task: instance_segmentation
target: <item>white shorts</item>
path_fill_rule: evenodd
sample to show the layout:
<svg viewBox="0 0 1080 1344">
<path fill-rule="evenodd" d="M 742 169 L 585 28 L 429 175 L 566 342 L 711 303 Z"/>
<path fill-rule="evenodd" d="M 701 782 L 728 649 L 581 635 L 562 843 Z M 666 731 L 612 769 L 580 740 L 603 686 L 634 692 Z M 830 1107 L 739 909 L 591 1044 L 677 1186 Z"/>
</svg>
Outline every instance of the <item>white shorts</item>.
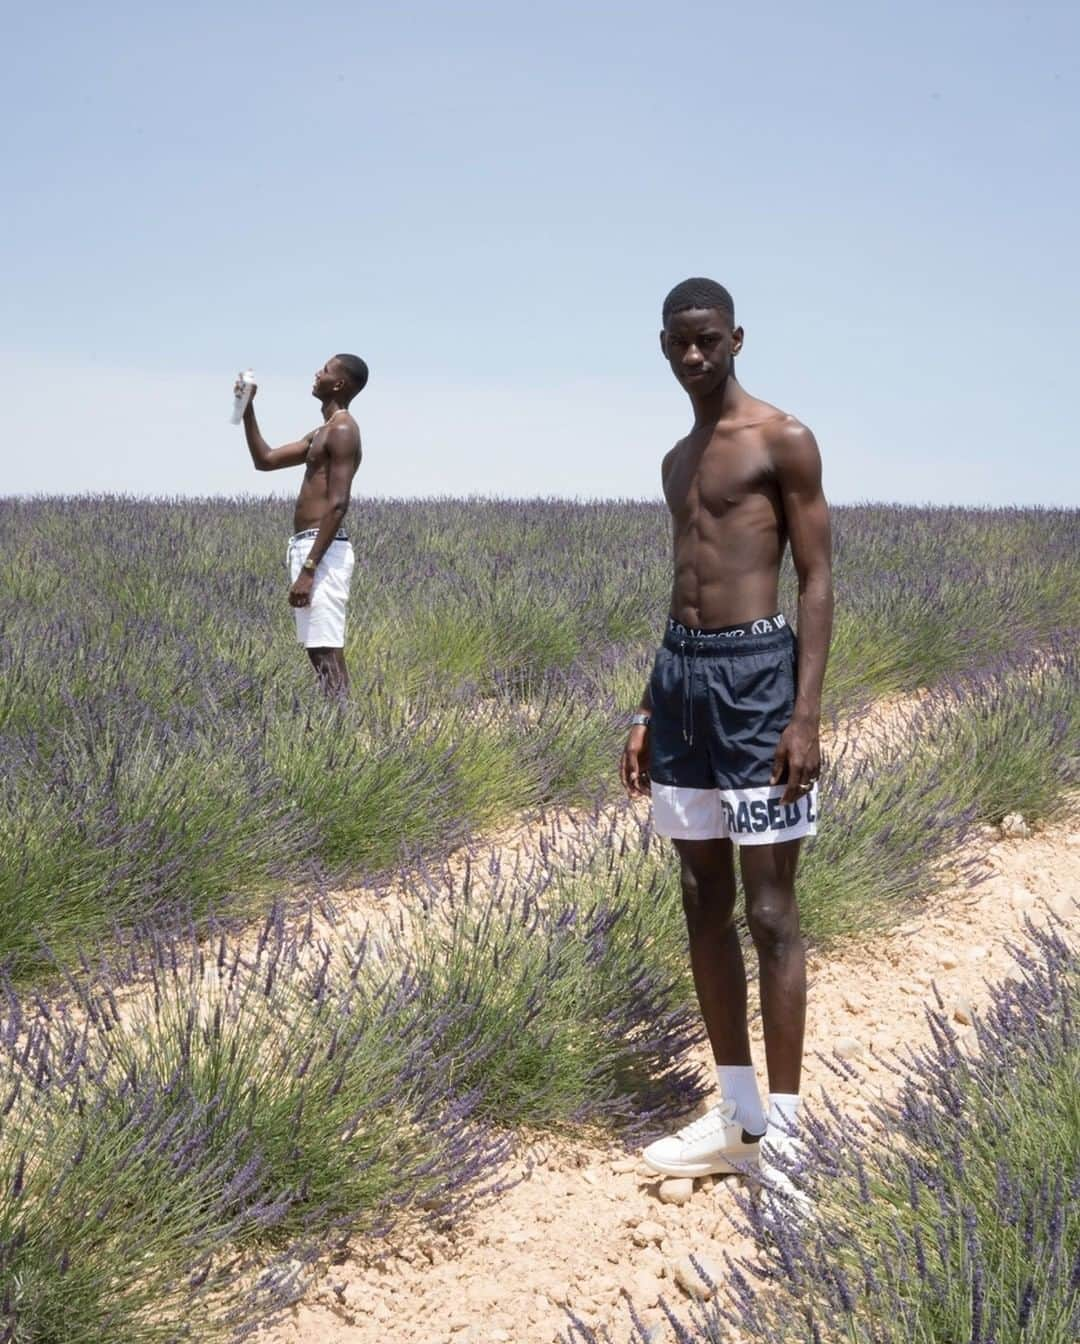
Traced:
<svg viewBox="0 0 1080 1344">
<path fill-rule="evenodd" d="M 668 838 L 691 840 L 719 838 L 732 840 L 735 845 L 774 844 L 817 835 L 818 787 L 816 781 L 810 792 L 794 802 L 785 804 L 780 801 L 787 788 L 784 784 L 737 789 L 702 789 L 681 787 L 653 782 L 651 786 L 654 825 L 657 834 Z"/>
<path fill-rule="evenodd" d="M 348 540 L 334 539 L 316 568 L 309 606 L 294 608 L 298 641 L 306 648 L 343 648 L 345 641 L 345 617 L 355 559 L 352 545 Z M 290 538 L 287 551 L 287 564 L 291 582 L 295 582 L 301 571 L 301 567 L 315 540 L 314 536 L 301 535 Z"/>
</svg>

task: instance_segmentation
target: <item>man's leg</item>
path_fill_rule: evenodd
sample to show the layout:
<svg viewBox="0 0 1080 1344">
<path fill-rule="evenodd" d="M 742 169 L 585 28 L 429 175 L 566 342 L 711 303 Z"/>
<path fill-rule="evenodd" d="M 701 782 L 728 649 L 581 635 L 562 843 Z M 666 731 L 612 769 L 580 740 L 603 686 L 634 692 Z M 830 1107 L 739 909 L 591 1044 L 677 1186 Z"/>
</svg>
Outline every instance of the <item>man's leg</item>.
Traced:
<svg viewBox="0 0 1080 1344">
<path fill-rule="evenodd" d="M 734 922 L 736 892 L 731 840 L 724 839 L 673 841 L 681 862 L 682 898 L 688 933 L 690 957 L 696 991 L 715 1060 L 720 1065 L 750 1066 L 751 1058 L 746 1015 L 747 999 L 746 973 L 740 941 Z"/>
<path fill-rule="evenodd" d="M 349 688 L 349 677 L 342 647 L 331 650 L 335 656 L 335 662 L 337 677 L 338 694 L 345 695 Z"/>
<path fill-rule="evenodd" d="M 676 1133 L 649 1145 L 642 1154 L 646 1164 L 663 1175 L 693 1176 L 742 1170 L 757 1162 L 758 1142 L 765 1125 L 751 1057 L 746 1012 L 747 991 L 745 967 L 734 920 L 735 882 L 731 842 L 725 838 L 699 841 L 674 841 L 680 857 L 683 901 L 687 924 L 691 964 L 698 998 L 716 1063 L 722 1103 Z"/>
<path fill-rule="evenodd" d="M 316 673 L 321 688 L 326 695 L 337 698 L 343 697 L 347 693 L 349 682 L 342 648 L 308 648 L 307 653 Z"/>
<path fill-rule="evenodd" d="M 769 1135 L 790 1125 L 797 1113 L 805 1029 L 806 1001 L 806 964 L 795 894 L 795 876 L 801 842 L 797 840 L 777 844 L 740 847 L 740 865 L 745 889 L 748 925 L 759 958 L 760 990 L 770 1094 Z"/>
</svg>

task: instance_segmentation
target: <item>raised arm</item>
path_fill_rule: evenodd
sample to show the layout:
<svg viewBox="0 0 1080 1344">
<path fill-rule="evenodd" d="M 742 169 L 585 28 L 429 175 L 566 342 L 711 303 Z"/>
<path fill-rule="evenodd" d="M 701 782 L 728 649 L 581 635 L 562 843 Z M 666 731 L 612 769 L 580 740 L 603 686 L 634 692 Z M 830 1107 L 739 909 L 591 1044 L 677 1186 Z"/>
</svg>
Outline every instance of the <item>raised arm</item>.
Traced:
<svg viewBox="0 0 1080 1344">
<path fill-rule="evenodd" d="M 253 385 L 250 399 L 243 416 L 243 424 L 248 447 L 256 470 L 268 471 L 301 465 L 305 462 L 310 445 L 311 436 L 306 436 L 302 440 L 273 449 L 265 441 L 259 429 L 254 409 L 254 399 L 257 388 Z"/>
<path fill-rule="evenodd" d="M 820 772 L 819 732 L 823 683 L 832 629 L 833 603 L 830 520 L 823 491 L 820 453 L 812 432 L 798 422 L 787 422 L 779 431 L 773 445 L 773 461 L 798 581 L 798 685 L 792 721 L 778 746 L 774 783 L 787 770 L 785 801 L 794 801 Z"/>
</svg>

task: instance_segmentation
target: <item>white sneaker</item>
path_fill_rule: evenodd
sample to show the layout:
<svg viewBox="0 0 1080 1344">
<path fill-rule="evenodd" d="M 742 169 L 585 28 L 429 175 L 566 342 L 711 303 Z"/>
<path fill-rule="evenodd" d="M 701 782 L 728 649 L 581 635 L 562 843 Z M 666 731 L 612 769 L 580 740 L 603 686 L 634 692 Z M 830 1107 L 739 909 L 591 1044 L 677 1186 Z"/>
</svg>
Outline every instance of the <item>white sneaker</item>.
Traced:
<svg viewBox="0 0 1080 1344">
<path fill-rule="evenodd" d="M 721 1173 L 741 1173 L 758 1164 L 759 1144 L 756 1139 L 749 1141 L 743 1129 L 734 1119 L 735 1104 L 727 1102 L 715 1105 L 708 1112 L 673 1135 L 659 1139 L 645 1148 L 642 1157 L 645 1164 L 659 1174 L 677 1177 L 697 1177 Z"/>
</svg>

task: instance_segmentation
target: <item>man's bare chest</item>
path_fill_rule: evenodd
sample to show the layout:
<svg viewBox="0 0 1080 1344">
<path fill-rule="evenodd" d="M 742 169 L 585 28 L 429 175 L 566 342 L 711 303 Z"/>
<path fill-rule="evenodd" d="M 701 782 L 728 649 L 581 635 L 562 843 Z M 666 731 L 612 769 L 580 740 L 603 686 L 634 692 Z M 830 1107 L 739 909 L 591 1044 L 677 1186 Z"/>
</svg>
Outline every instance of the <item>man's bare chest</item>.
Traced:
<svg viewBox="0 0 1080 1344">
<path fill-rule="evenodd" d="M 680 447 L 671 463 L 665 483 L 665 495 L 670 509 L 676 520 L 702 511 L 719 516 L 736 509 L 751 497 L 758 497 L 772 488 L 771 460 L 766 447 L 757 435 L 740 439 L 717 438 L 701 449 L 688 441 Z"/>
<path fill-rule="evenodd" d="M 319 429 L 311 436 L 305 462 L 306 475 L 310 477 L 326 469 L 328 458 L 326 443 L 326 429 Z"/>
</svg>

